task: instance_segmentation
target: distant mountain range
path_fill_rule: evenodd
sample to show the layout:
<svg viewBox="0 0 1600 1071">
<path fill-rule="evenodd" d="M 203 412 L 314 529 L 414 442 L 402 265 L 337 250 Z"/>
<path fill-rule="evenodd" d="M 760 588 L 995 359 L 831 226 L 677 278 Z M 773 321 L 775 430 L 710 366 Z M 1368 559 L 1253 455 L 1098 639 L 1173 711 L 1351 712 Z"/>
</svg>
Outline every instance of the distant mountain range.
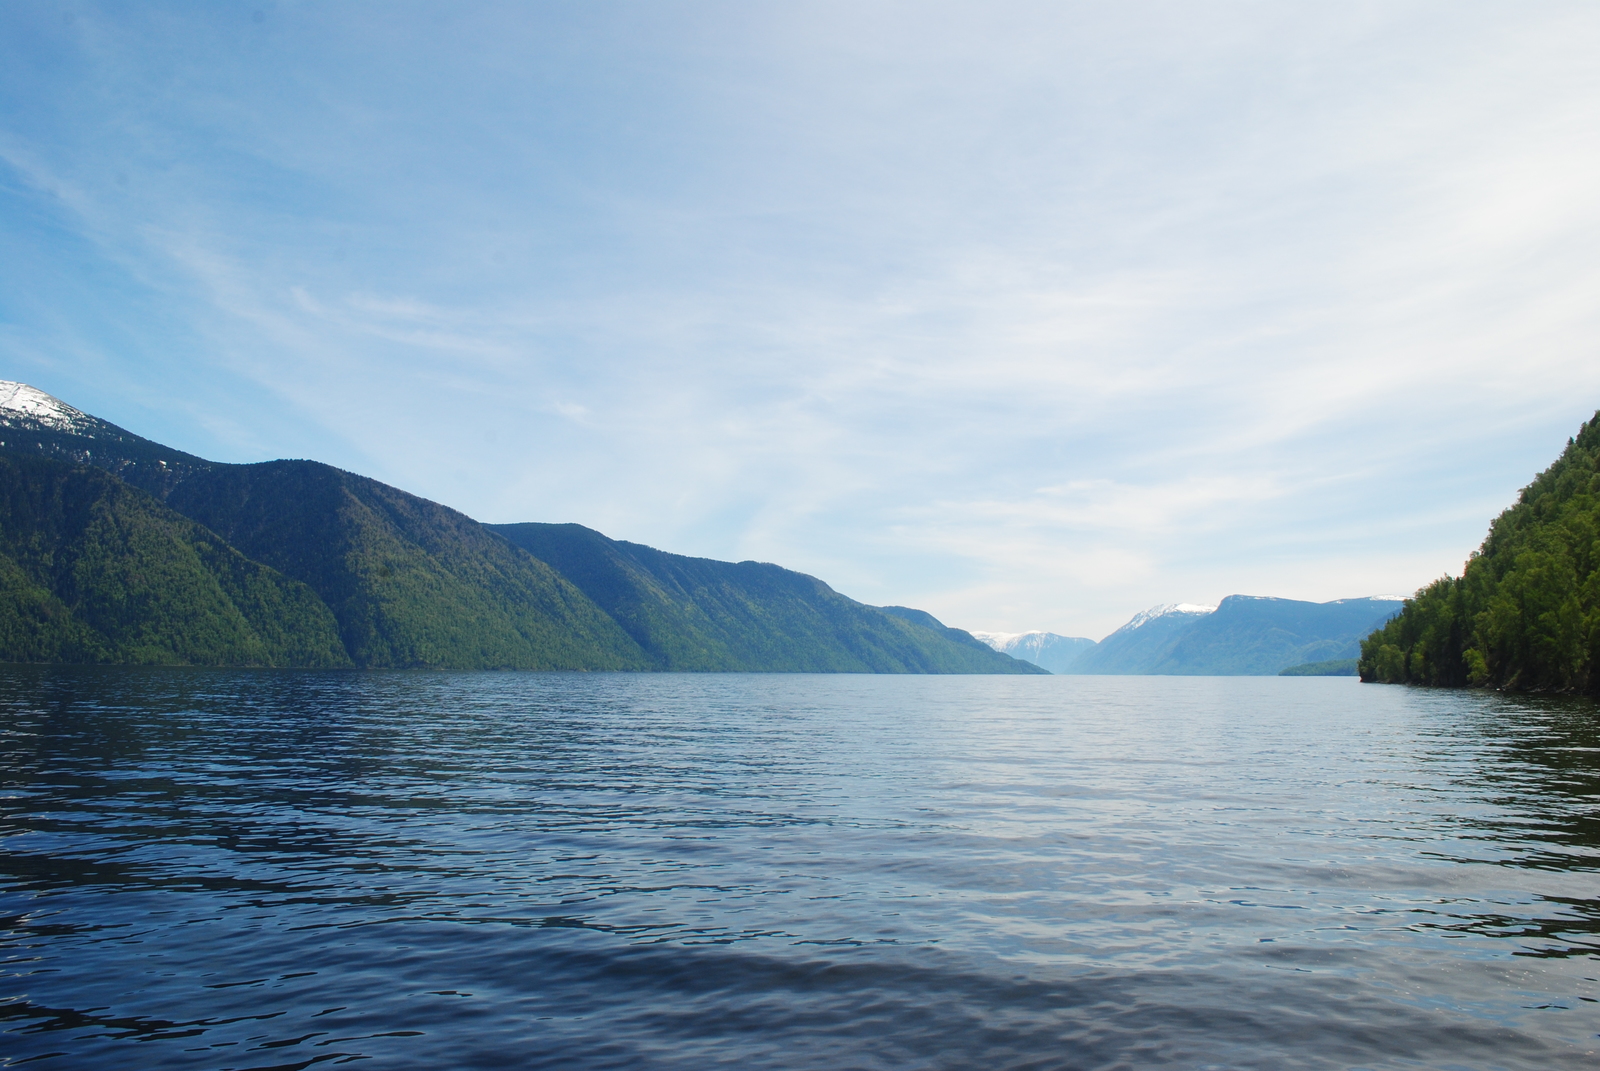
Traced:
<svg viewBox="0 0 1600 1071">
<path fill-rule="evenodd" d="M 300 460 L 241 465 L 210 462 L 127 432 L 24 384 L 0 382 L 0 661 L 359 667 L 955 673 L 1039 673 L 1039 666 L 1007 656 L 918 610 L 870 607 L 842 596 L 815 578 L 761 562 L 728 563 L 685 557 L 611 539 L 578 525 L 483 525 L 455 510 L 322 463 Z"/>
<path fill-rule="evenodd" d="M 1036 663 L 1060 674 L 1275 675 L 1286 669 L 1324 662 L 1323 673 L 1347 673 L 1345 661 L 1358 656 L 1362 640 L 1400 611 L 1403 603 L 1398 596 L 1378 596 L 1317 603 L 1269 597 L 1232 595 L 1215 607 L 1191 604 L 1165 604 L 1135 615 L 1129 622 L 1098 643 L 1041 632 L 1017 634 L 975 633 L 995 648 Z M 1296 675 L 1313 675 L 1310 669 Z"/>
</svg>

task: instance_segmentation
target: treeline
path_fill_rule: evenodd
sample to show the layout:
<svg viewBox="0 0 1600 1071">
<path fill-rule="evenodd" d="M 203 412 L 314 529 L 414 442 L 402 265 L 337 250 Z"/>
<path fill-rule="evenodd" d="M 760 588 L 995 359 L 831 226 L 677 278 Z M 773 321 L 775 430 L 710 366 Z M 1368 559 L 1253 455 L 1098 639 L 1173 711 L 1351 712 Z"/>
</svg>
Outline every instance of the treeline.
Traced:
<svg viewBox="0 0 1600 1071">
<path fill-rule="evenodd" d="M 1600 692 L 1600 549 L 1600 415 L 1599 411 L 1568 444 L 1560 458 L 1521 492 L 1518 502 L 1495 520 L 1481 548 L 1471 556 L 1460 578 L 1443 577 L 1417 593 L 1398 616 L 1363 642 L 1360 664 L 1361 680 L 1457 687 L 1476 686 L 1525 691 Z"/>
</svg>

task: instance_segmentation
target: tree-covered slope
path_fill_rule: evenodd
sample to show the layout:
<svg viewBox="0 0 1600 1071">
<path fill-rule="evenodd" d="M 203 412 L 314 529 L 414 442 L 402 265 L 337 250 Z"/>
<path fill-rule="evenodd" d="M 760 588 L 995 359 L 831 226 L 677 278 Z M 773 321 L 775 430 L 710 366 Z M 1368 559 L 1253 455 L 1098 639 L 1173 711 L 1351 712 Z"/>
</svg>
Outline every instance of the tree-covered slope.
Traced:
<svg viewBox="0 0 1600 1071">
<path fill-rule="evenodd" d="M 7 452 L 46 457 L 81 465 L 93 465 L 131 481 L 157 497 L 163 497 L 175 482 L 193 472 L 213 468 L 215 463 L 159 444 L 74 408 L 49 395 L 21 383 L 0 380 L 0 448 Z"/>
<path fill-rule="evenodd" d="M 650 657 L 653 666 L 660 669 L 827 672 L 995 673 L 1038 672 L 1038 668 L 997 653 L 960 630 L 948 629 L 923 611 L 869 607 L 841 595 L 816 578 L 768 564 L 752 562 L 730 563 L 666 553 L 646 546 L 614 540 L 581 525 L 526 523 L 489 526 L 497 533 L 555 567 L 602 607 Z"/>
<path fill-rule="evenodd" d="M 1481 548 L 1472 555 L 1460 577 L 1442 577 L 1409 599 L 1400 615 L 1362 642 L 1360 670 L 1363 681 L 1600 693 L 1600 458 L 1600 416 L 1598 412 L 1569 442 L 1561 457 L 1520 493 L 1517 503 L 1496 518 Z"/>
<path fill-rule="evenodd" d="M 560 559 L 555 568 L 530 538 L 514 542 L 454 510 L 363 477 L 312 461 L 278 461 L 252 465 L 219 464 L 166 448 L 80 411 L 23 384 L 0 383 L 0 454 L 92 464 L 116 476 L 213 533 L 207 545 L 227 550 L 227 562 L 300 581 L 323 617 L 335 621 L 341 657 L 363 667 L 593 669 L 796 670 L 874 672 L 1034 672 L 1035 668 L 995 653 L 967 635 L 909 610 L 899 616 L 848 600 L 818 580 L 768 564 L 708 562 L 616 542 L 577 526 L 527 526 L 569 534 L 541 545 Z M 102 650 L 79 614 L 61 618 L 46 587 L 0 562 L 0 587 L 12 606 L 1 626 L 34 638 L 19 642 L 42 659 L 127 660 L 128 640 Z M 101 559 L 96 599 L 111 604 L 136 570 L 111 555 Z M 222 635 L 222 625 L 195 616 L 200 633 Z"/>
<path fill-rule="evenodd" d="M 370 479 L 311 461 L 277 461 L 251 465 L 219 465 L 192 473 L 176 483 L 166 499 L 172 507 L 216 531 L 244 553 L 308 584 L 332 610 L 351 658 L 361 666 L 556 669 L 644 669 L 650 664 L 637 644 L 585 595 L 546 564 L 461 513 Z"/>
<path fill-rule="evenodd" d="M 337 633 L 349 662 L 366 667 L 577 669 L 640 669 L 650 663 L 629 637 L 580 591 L 544 564 L 457 512 L 383 484 L 313 461 L 280 461 L 248 466 L 214 463 L 154 443 L 21 384 L 0 384 L 0 448 L 3 452 L 89 463 L 112 473 L 215 532 L 243 554 L 307 585 L 337 622 Z"/>
<path fill-rule="evenodd" d="M 348 666 L 332 615 L 310 589 L 244 556 L 206 529 L 99 469 L 33 456 L 0 455 L 0 660 L 180 664 L 231 666 Z"/>
</svg>

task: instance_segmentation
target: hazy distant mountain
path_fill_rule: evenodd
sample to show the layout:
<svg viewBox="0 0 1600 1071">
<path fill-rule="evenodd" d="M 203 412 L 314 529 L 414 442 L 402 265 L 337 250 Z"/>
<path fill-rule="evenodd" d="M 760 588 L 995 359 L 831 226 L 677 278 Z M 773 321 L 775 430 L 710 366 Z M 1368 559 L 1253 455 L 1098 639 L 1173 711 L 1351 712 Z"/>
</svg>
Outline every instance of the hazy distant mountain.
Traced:
<svg viewBox="0 0 1600 1071">
<path fill-rule="evenodd" d="M 1223 600 L 1218 609 L 1185 632 L 1159 659 L 1150 672 L 1177 674 L 1275 674 L 1289 666 L 1357 657 L 1361 640 L 1401 609 L 1402 600 L 1380 597 L 1345 599 L 1320 604 L 1279 598 L 1233 595 Z"/>
<path fill-rule="evenodd" d="M 1069 668 L 1088 650 L 1096 646 L 1095 641 L 1085 638 L 1063 636 L 1042 630 L 1020 633 L 973 632 L 972 635 L 996 650 L 1016 658 L 1026 660 L 1054 673 L 1070 672 Z"/>
<path fill-rule="evenodd" d="M 1315 603 L 1268 597 L 1233 595 L 1214 608 L 1187 604 L 1159 606 L 1138 615 L 1076 660 L 1065 672 L 1190 675 L 1273 675 L 1290 666 L 1355 657 L 1362 639 L 1398 611 L 1403 603 L 1396 597 L 1382 596 Z"/>
<path fill-rule="evenodd" d="M 560 568 L 496 531 L 444 506 L 316 461 L 217 464 L 143 439 L 23 384 L 0 382 L 0 451 L 14 459 L 0 486 L 7 495 L 0 546 L 0 661 L 163 661 L 218 664 L 557 669 L 708 669 L 921 672 L 1038 672 L 1034 666 L 991 651 L 965 633 L 914 619 L 920 611 L 886 612 L 849 600 L 815 579 L 771 565 L 690 559 L 612 540 L 577 526 L 527 526 L 569 532 L 544 541 Z"/>
<path fill-rule="evenodd" d="M 1215 611 L 1216 607 L 1185 603 L 1159 605 L 1136 615 L 1119 629 L 1082 654 L 1062 672 L 1084 674 L 1150 674 L 1166 648 L 1199 620 Z"/>
<path fill-rule="evenodd" d="M 1359 658 L 1346 658 L 1293 665 L 1279 671 L 1279 676 L 1358 676 Z"/>
</svg>

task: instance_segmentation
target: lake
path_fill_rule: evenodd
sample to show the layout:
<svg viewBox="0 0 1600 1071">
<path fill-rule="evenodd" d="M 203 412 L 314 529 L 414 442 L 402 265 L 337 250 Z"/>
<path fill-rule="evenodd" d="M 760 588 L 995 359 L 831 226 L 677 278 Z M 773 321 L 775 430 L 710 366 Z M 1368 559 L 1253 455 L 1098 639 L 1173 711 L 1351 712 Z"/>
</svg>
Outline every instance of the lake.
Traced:
<svg viewBox="0 0 1600 1071">
<path fill-rule="evenodd" d="M 248 672 L 10 667 L 0 670 L 4 856 L 0 1061 L 44 1068 L 296 1068 L 353 1061 L 371 1068 L 1595 1068 L 1600 1060 L 1600 714 L 1592 702 L 1362 685 L 1350 678 L 972 677 Z"/>
</svg>

